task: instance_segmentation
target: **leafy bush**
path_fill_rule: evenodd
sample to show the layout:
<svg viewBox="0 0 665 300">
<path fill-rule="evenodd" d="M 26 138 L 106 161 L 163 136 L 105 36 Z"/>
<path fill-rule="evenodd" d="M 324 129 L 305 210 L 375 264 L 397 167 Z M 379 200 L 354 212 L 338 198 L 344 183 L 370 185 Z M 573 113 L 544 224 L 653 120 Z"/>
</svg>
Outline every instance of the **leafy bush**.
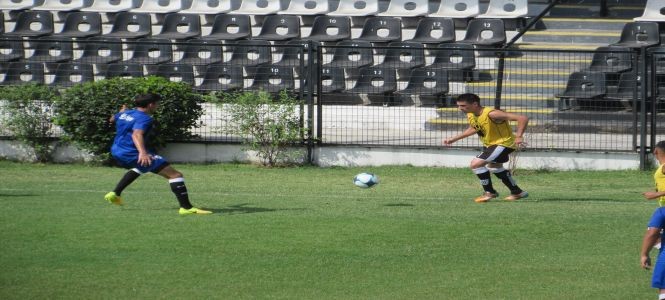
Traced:
<svg viewBox="0 0 665 300">
<path fill-rule="evenodd" d="M 252 92 L 224 93 L 217 94 L 211 100 L 219 105 L 229 116 L 228 125 L 220 128 L 220 132 L 239 136 L 243 138 L 243 143 L 251 150 L 256 151 L 259 158 L 264 166 L 273 166 L 290 162 L 294 159 L 303 155 L 303 150 L 289 150 L 290 146 L 302 142 L 305 131 L 301 121 L 300 110 L 302 102 L 282 90 L 276 102 L 269 93 L 261 91 L 256 93 Z"/>
<path fill-rule="evenodd" d="M 48 162 L 52 160 L 52 154 L 55 146 L 52 139 L 54 127 L 52 112 L 52 107 L 56 99 L 59 97 L 57 91 L 46 86 L 34 84 L 9 86 L 0 88 L 0 94 L 3 101 L 0 122 L 5 130 L 19 141 L 33 149 L 35 155 L 35 159 L 40 162 Z"/>
<path fill-rule="evenodd" d="M 115 78 L 77 85 L 65 91 L 56 106 L 57 124 L 61 126 L 65 133 L 67 138 L 75 143 L 80 147 L 96 155 L 103 161 L 110 161 L 110 149 L 115 132 L 113 124 L 109 122 L 110 116 L 118 112 L 122 105 L 132 108 L 132 100 L 137 94 L 156 93 L 163 97 L 158 110 L 154 115 L 155 123 L 152 131 L 157 134 L 151 139 L 154 147 L 163 147 L 167 141 L 188 139 L 193 137 L 189 130 L 198 126 L 197 121 L 202 114 L 201 97 L 191 91 L 191 87 L 184 83 L 171 82 L 164 78 L 158 77 L 148 77 L 131 79 Z"/>
</svg>

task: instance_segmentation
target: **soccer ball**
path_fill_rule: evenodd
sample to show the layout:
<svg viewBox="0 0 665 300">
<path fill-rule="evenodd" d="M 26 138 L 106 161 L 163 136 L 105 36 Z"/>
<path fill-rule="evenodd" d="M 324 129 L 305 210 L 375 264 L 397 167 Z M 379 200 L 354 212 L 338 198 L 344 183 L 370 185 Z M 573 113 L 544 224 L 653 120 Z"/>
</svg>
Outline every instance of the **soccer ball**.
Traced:
<svg viewBox="0 0 665 300">
<path fill-rule="evenodd" d="M 379 183 L 379 180 L 377 176 L 371 173 L 360 173 L 355 176 L 353 180 L 353 183 L 357 186 L 361 188 L 369 188 Z"/>
</svg>

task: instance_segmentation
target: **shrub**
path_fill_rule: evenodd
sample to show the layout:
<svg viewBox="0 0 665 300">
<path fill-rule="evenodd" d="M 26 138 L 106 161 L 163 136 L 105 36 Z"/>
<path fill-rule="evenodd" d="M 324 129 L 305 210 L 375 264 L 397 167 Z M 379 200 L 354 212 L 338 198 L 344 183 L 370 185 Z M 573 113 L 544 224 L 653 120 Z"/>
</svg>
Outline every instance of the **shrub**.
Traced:
<svg viewBox="0 0 665 300">
<path fill-rule="evenodd" d="M 156 134 L 151 139 L 152 147 L 159 148 L 164 146 L 167 141 L 190 139 L 194 137 L 189 130 L 198 126 L 197 121 L 202 114 L 201 97 L 191 91 L 191 86 L 184 83 L 171 82 L 164 78 L 158 77 L 148 77 L 131 79 L 115 78 L 77 85 L 65 91 L 56 106 L 57 124 L 61 126 L 65 133 L 67 138 L 79 146 L 95 155 L 101 160 L 106 162 L 110 162 L 110 149 L 115 132 L 113 124 L 109 122 L 110 116 L 118 112 L 122 105 L 132 108 L 132 100 L 137 94 L 156 93 L 162 96 L 159 109 L 154 115 L 155 122 L 152 132 Z"/>
<path fill-rule="evenodd" d="M 34 152 L 36 160 L 40 162 L 48 162 L 52 160 L 52 155 L 55 145 L 53 142 L 54 127 L 52 109 L 53 103 L 58 97 L 57 91 L 46 86 L 35 84 L 28 84 L 26 85 L 9 86 L 0 88 L 0 94 L 3 101 L 2 110 L 0 121 L 5 130 L 19 141 L 31 148 Z"/>
</svg>

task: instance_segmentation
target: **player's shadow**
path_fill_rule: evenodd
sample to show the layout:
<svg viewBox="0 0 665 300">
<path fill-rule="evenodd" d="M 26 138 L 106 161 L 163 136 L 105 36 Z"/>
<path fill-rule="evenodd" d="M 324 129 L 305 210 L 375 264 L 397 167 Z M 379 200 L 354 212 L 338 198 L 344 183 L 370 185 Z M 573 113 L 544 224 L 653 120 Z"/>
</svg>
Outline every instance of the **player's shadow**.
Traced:
<svg viewBox="0 0 665 300">
<path fill-rule="evenodd" d="M 291 209 L 277 209 L 269 208 L 255 207 L 251 207 L 249 203 L 245 203 L 239 204 L 229 206 L 225 208 L 215 209 L 209 209 L 215 213 L 228 214 L 238 214 L 259 213 L 290 210 L 304 210 L 303 208 Z"/>
<path fill-rule="evenodd" d="M 405 203 L 389 203 L 391 204 L 386 204 L 383 206 L 392 207 L 412 207 L 416 205 Z"/>
<path fill-rule="evenodd" d="M 0 193 L 0 197 L 30 197 L 39 196 L 38 194 L 28 193 L 24 193 L 10 194 Z"/>
</svg>

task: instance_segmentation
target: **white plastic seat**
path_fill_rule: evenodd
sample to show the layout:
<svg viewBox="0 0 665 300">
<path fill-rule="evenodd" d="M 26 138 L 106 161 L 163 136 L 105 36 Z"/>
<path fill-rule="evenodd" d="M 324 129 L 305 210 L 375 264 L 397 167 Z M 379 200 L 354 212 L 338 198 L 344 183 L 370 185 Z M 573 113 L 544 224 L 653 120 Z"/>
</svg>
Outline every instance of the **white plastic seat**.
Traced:
<svg viewBox="0 0 665 300">
<path fill-rule="evenodd" d="M 287 9 L 283 11 L 278 12 L 278 14 L 303 15 L 315 15 L 326 14 L 330 11 L 329 4 L 329 0 L 291 0 Z"/>
<path fill-rule="evenodd" d="M 32 7 L 32 10 L 57 11 L 67 11 L 78 10 L 91 4 L 85 0 L 44 0 L 43 4 L 38 6 Z"/>
<path fill-rule="evenodd" d="M 340 0 L 338 6 L 336 10 L 328 13 L 327 15 L 334 16 L 371 16 L 377 14 L 379 9 L 378 0 Z"/>
<path fill-rule="evenodd" d="M 476 18 L 490 18 L 507 19 L 520 18 L 524 17 L 528 15 L 528 5 L 527 0 L 490 0 L 489 5 L 487 11 L 483 14 L 476 16 Z"/>
<path fill-rule="evenodd" d="M 455 0 L 451 1 L 442 1 L 437 12 L 427 15 L 430 17 L 457 18 L 471 18 L 476 16 L 480 14 L 479 0 Z"/>
<path fill-rule="evenodd" d="M 429 11 L 429 7 L 428 0 L 391 0 L 389 6 L 387 10 L 376 15 L 381 16 L 406 17 L 411 17 L 427 15 Z"/>
<path fill-rule="evenodd" d="M 0 1 L 0 9 L 3 10 L 20 10 L 27 9 L 31 8 L 35 6 L 37 1 L 35 0 L 17 0 L 13 1 Z"/>
<path fill-rule="evenodd" d="M 264 15 L 275 14 L 281 10 L 280 0 L 243 0 L 239 9 L 231 12 L 232 14 L 251 15 Z"/>
<path fill-rule="evenodd" d="M 189 14 L 216 14 L 228 12 L 232 10 L 231 0 L 192 0 L 192 5 L 188 8 L 180 11 L 180 13 Z"/>
<path fill-rule="evenodd" d="M 642 16 L 634 18 L 633 21 L 642 21 L 661 22 L 665 22 L 665 0 L 648 0 L 646 5 Z"/>
<path fill-rule="evenodd" d="M 141 6 L 137 8 L 132 9 L 131 12 L 138 13 L 149 13 L 158 14 L 177 12 L 183 9 L 183 0 L 144 0 Z"/>
<path fill-rule="evenodd" d="M 111 13 L 116 12 L 127 11 L 138 7 L 138 2 L 135 0 L 94 0 L 91 6 L 82 8 L 81 11 L 91 11 L 103 13 Z"/>
</svg>

